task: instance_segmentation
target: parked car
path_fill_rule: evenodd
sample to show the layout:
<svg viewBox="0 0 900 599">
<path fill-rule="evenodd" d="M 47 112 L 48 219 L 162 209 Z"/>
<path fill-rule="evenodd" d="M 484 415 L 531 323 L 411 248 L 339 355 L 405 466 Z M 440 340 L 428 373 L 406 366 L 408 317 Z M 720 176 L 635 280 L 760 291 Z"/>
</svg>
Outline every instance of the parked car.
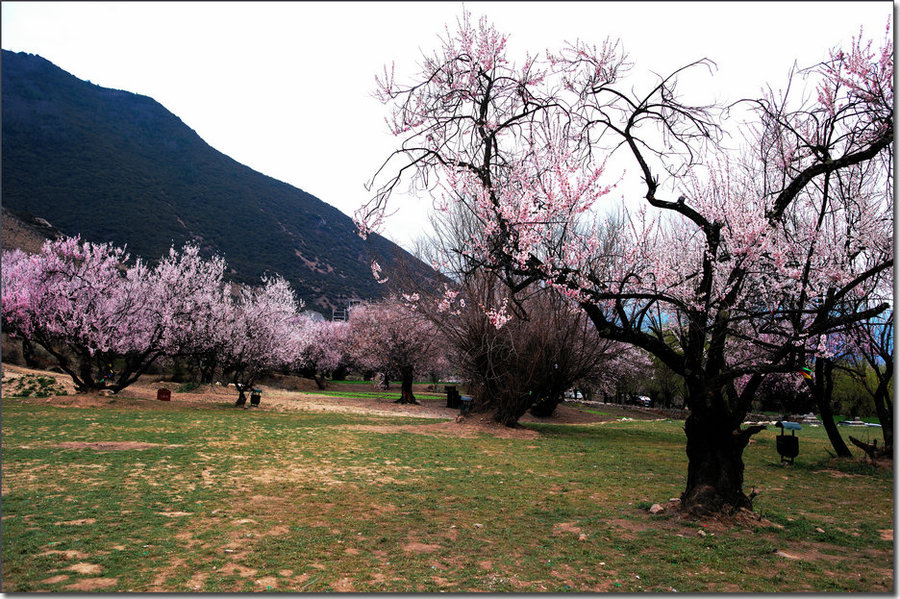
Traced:
<svg viewBox="0 0 900 599">
<path fill-rule="evenodd" d="M 652 403 L 651 399 L 647 396 L 639 396 L 638 398 L 638 402 L 640 406 L 646 407 L 650 407 L 651 403 Z"/>
</svg>

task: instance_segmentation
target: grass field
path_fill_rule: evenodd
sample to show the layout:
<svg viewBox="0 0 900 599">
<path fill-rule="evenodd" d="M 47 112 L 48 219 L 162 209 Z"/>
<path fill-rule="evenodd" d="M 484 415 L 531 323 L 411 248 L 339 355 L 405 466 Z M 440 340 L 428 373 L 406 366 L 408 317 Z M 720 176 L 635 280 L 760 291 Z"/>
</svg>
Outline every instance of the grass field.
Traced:
<svg viewBox="0 0 900 599">
<path fill-rule="evenodd" d="M 435 426 L 436 420 L 329 412 L 282 413 L 228 408 L 184 409 L 71 408 L 4 398 L 2 406 L 2 588 L 3 592 L 52 591 L 292 591 L 505 591 L 744 592 L 831 591 L 890 592 L 893 588 L 893 471 L 830 458 L 823 429 L 803 427 L 797 464 L 780 466 L 773 429 L 757 435 L 745 454 L 747 491 L 754 487 L 759 523 L 688 522 L 667 514 L 651 515 L 647 508 L 680 495 L 686 470 L 682 423 L 675 421 L 613 421 L 587 425 L 528 424 L 531 434 L 515 438 L 453 434 L 452 424 Z"/>
</svg>

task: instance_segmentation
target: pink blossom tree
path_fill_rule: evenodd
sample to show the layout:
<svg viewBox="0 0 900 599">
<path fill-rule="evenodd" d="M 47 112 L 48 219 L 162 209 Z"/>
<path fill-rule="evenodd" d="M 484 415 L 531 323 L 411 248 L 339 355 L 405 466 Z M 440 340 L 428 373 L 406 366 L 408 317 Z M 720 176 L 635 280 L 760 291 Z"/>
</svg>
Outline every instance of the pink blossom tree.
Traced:
<svg viewBox="0 0 900 599">
<path fill-rule="evenodd" d="M 798 350 L 833 330 L 884 311 L 884 303 L 856 311 L 839 310 L 873 278 L 893 268 L 893 259 L 877 247 L 891 244 L 891 232 L 884 219 L 857 218 L 859 206 L 828 193 L 829 183 L 856 166 L 883 165 L 869 170 L 892 204 L 890 170 L 893 135 L 893 48 L 889 31 L 880 50 L 856 40 L 849 51 L 834 50 L 825 61 L 797 74 L 784 95 L 767 94 L 752 103 L 756 121 L 747 126 L 743 153 L 720 146 L 719 114 L 714 108 L 681 103 L 676 88 L 682 70 L 711 65 L 701 60 L 645 85 L 627 83 L 623 78 L 630 67 L 617 41 L 598 46 L 577 42 L 516 68 L 506 56 L 507 38 L 482 19 L 476 26 L 467 13 L 441 40 L 439 51 L 423 57 L 421 71 L 410 84 L 397 84 L 392 69 L 379 80 L 381 99 L 392 107 L 391 129 L 402 140 L 372 181 L 375 197 L 356 214 L 363 234 L 377 224 L 394 189 L 409 176 L 425 187 L 441 190 L 435 208 L 465 210 L 481 223 L 461 250 L 472 269 L 494 268 L 518 290 L 540 280 L 579 303 L 602 337 L 646 350 L 684 379 L 689 416 L 685 426 L 689 470 L 682 505 L 695 512 L 715 512 L 752 507 L 743 490 L 743 449 L 761 426 L 741 427 L 754 393 L 766 375 L 796 368 Z M 606 175 L 607 158 L 620 153 L 632 161 L 643 181 L 644 203 L 636 210 L 625 209 L 612 227 L 592 213 L 617 180 Z M 852 259 L 819 217 L 823 209 L 861 247 Z M 805 101 L 794 93 L 799 84 L 816 91 L 816 99 Z M 488 306 L 485 313 L 503 314 L 504 306 Z M 797 294 L 816 299 L 815 306 Z"/>
<path fill-rule="evenodd" d="M 251 389 L 259 376 L 269 371 L 293 364 L 302 352 L 306 342 L 305 318 L 299 314 L 300 306 L 289 283 L 281 277 L 265 278 L 262 285 L 257 287 L 242 287 L 238 298 L 227 304 L 221 358 L 223 370 L 228 373 L 239 394 L 235 407 L 246 405 L 246 392 Z"/>
<path fill-rule="evenodd" d="M 17 250 L 3 253 L 2 308 L 3 324 L 10 332 L 38 343 L 56 359 L 61 369 L 71 376 L 79 393 L 107 389 L 117 392 L 131 384 L 159 357 L 184 351 L 188 344 L 197 342 L 197 325 L 218 309 L 222 300 L 222 276 L 224 264 L 220 259 L 202 260 L 196 248 L 188 246 L 180 252 L 173 250 L 153 268 L 138 260 L 128 266 L 128 256 L 124 249 L 105 244 L 82 242 L 78 237 L 46 242 L 39 254 L 27 255 Z"/>
<path fill-rule="evenodd" d="M 339 368 L 347 366 L 351 360 L 348 351 L 349 324 L 345 321 L 330 321 L 325 320 L 317 322 L 310 321 L 304 324 L 307 331 L 307 342 L 297 360 L 300 370 L 310 373 L 319 389 L 326 389 L 326 378 Z"/>
<path fill-rule="evenodd" d="M 170 249 L 169 254 L 161 259 L 152 272 L 151 283 L 155 291 L 148 300 L 148 308 L 154 321 L 160 323 L 164 330 L 165 356 L 170 357 L 184 356 L 194 360 L 200 366 L 201 380 L 211 384 L 224 341 L 224 319 L 227 312 L 224 307 L 230 302 L 229 286 L 224 279 L 226 264 L 222 257 L 202 258 L 196 246 L 186 245 L 180 253 Z"/>
<path fill-rule="evenodd" d="M 389 298 L 377 303 L 360 304 L 352 309 L 349 320 L 348 345 L 350 356 L 358 366 L 384 373 L 386 379 L 396 378 L 401 380 L 401 396 L 396 403 L 418 404 L 413 392 L 413 383 L 416 377 L 430 374 L 441 367 L 444 348 L 440 338 L 429 321 L 417 314 L 396 298 Z"/>
</svg>

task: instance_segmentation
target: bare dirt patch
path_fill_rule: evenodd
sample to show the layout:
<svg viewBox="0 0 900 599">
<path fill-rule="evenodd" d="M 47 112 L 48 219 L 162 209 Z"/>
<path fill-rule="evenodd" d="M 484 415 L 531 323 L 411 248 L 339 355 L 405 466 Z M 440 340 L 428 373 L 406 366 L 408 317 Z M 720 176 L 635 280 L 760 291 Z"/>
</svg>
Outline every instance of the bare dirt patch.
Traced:
<svg viewBox="0 0 900 599">
<path fill-rule="evenodd" d="M 255 576 L 258 570 L 246 567 L 232 562 L 221 568 L 219 572 L 223 574 L 236 574 L 241 577 L 248 577 Z"/>
<path fill-rule="evenodd" d="M 87 554 L 77 550 L 47 550 L 37 555 L 43 556 L 56 555 L 63 555 L 66 560 L 79 559 L 85 559 L 90 556 Z"/>
<path fill-rule="evenodd" d="M 272 589 L 277 588 L 278 581 L 277 577 L 271 576 L 266 576 L 255 581 L 255 584 L 259 586 L 264 589 Z"/>
<path fill-rule="evenodd" d="M 454 420 L 432 424 L 412 425 L 359 425 L 343 427 L 347 430 L 358 430 L 389 434 L 389 433 L 404 432 L 433 436 L 473 438 L 482 434 L 509 439 L 534 439 L 539 437 L 540 433 L 530 429 L 517 427 L 513 428 L 504 426 L 487 418 L 469 417 L 458 422 Z"/>
<path fill-rule="evenodd" d="M 83 525 L 94 524 L 97 520 L 93 518 L 87 518 L 83 519 L 68 521 L 55 522 L 54 525 Z"/>
<path fill-rule="evenodd" d="M 96 564 L 92 564 L 84 562 L 79 562 L 64 569 L 70 570 L 82 574 L 99 574 L 104 568 L 100 565 Z"/>
<path fill-rule="evenodd" d="M 355 588 L 352 583 L 352 580 L 348 577 L 343 577 L 335 582 L 331 584 L 332 589 L 337 592 L 344 593 L 350 593 L 355 592 Z"/>
<path fill-rule="evenodd" d="M 435 544 L 429 544 L 413 541 L 400 546 L 405 552 L 421 554 L 434 552 L 439 550 L 442 546 Z"/>
<path fill-rule="evenodd" d="M 569 522 L 562 522 L 564 523 L 559 523 L 554 526 L 553 534 L 558 535 L 562 533 L 581 534 L 582 530 L 573 523 Z"/>
<path fill-rule="evenodd" d="M 65 442 L 52 445 L 56 447 L 71 449 L 91 449 L 99 451 L 113 451 L 136 450 L 150 449 L 156 447 L 180 447 L 177 445 L 163 445 L 154 443 L 138 442 L 118 442 L 111 441 L 107 442 Z"/>
<path fill-rule="evenodd" d="M 67 590 L 78 591 L 91 591 L 103 589 L 115 586 L 118 582 L 118 578 L 88 578 L 77 581 L 79 582 L 63 587 Z"/>
</svg>

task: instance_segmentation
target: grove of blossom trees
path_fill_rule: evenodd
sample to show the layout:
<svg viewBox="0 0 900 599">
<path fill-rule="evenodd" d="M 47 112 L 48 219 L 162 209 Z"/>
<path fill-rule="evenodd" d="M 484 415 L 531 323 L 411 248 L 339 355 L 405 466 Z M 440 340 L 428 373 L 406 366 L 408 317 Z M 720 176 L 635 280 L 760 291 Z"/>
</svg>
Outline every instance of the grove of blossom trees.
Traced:
<svg viewBox="0 0 900 599">
<path fill-rule="evenodd" d="M 418 73 L 407 83 L 396 82 L 393 68 L 379 79 L 378 95 L 391 110 L 390 125 L 399 145 L 373 177 L 374 198 L 355 215 L 362 235 L 378 227 L 393 191 L 408 178 L 434 193 L 437 211 L 463 211 L 478 222 L 458 249 L 471 270 L 490 269 L 506 282 L 514 296 L 536 283 L 547 285 L 579 304 L 601 337 L 646 351 L 684 379 L 689 416 L 686 422 L 688 472 L 682 505 L 698 513 L 752 507 L 743 490 L 743 450 L 759 426 L 741 427 L 755 393 L 767 375 L 799 371 L 809 358 L 826 353 L 828 336 L 885 312 L 888 301 L 866 301 L 876 287 L 893 285 L 893 48 L 889 27 L 879 46 L 856 37 L 850 48 L 826 52 L 821 63 L 796 71 L 780 93 L 769 90 L 728 110 L 682 103 L 676 86 L 682 71 L 712 66 L 704 59 L 666 75 L 629 80 L 630 65 L 619 43 L 609 40 L 598 46 L 577 42 L 516 65 L 506 55 L 507 38 L 483 18 L 477 24 L 465 12 L 454 30 L 448 29 L 435 52 L 423 54 Z M 644 187 L 638 207 L 624 204 L 616 217 L 604 217 L 604 203 L 620 176 L 607 174 L 607 161 L 614 155 L 630 160 Z M 483 309 L 499 328 L 507 321 L 515 298 Z M 728 120 L 730 114 L 747 114 L 739 124 Z"/>
<path fill-rule="evenodd" d="M 223 279 L 226 263 L 220 258 L 203 259 L 194 245 L 171 251 L 152 268 L 140 259 L 131 262 L 125 249 L 82 241 L 75 237 L 46 242 L 39 254 L 29 255 L 19 250 L 2 252 L 2 324 L 5 331 L 41 346 L 56 359 L 60 368 L 72 378 L 79 393 L 108 389 L 116 393 L 131 384 L 160 357 L 200 356 L 230 375 L 239 392 L 238 406 L 245 401 L 244 392 L 261 372 L 293 363 L 300 354 L 308 333 L 299 314 L 300 306 L 287 282 L 280 278 L 267 279 L 262 287 L 241 289 L 236 299 Z"/>
<path fill-rule="evenodd" d="M 45 243 L 40 254 L 28 255 L 19 250 L 5 251 L 2 257 L 2 323 L 5 331 L 39 344 L 57 360 L 60 368 L 73 378 L 77 391 L 108 389 L 116 392 L 131 384 L 159 357 L 188 351 L 198 343 L 197 327 L 215 316 L 225 298 L 222 276 L 225 263 L 220 259 L 202 260 L 195 247 L 187 246 L 180 252 L 173 250 L 153 268 L 138 259 L 129 267 L 125 250 L 106 244 L 83 242 L 77 237 Z"/>
</svg>

